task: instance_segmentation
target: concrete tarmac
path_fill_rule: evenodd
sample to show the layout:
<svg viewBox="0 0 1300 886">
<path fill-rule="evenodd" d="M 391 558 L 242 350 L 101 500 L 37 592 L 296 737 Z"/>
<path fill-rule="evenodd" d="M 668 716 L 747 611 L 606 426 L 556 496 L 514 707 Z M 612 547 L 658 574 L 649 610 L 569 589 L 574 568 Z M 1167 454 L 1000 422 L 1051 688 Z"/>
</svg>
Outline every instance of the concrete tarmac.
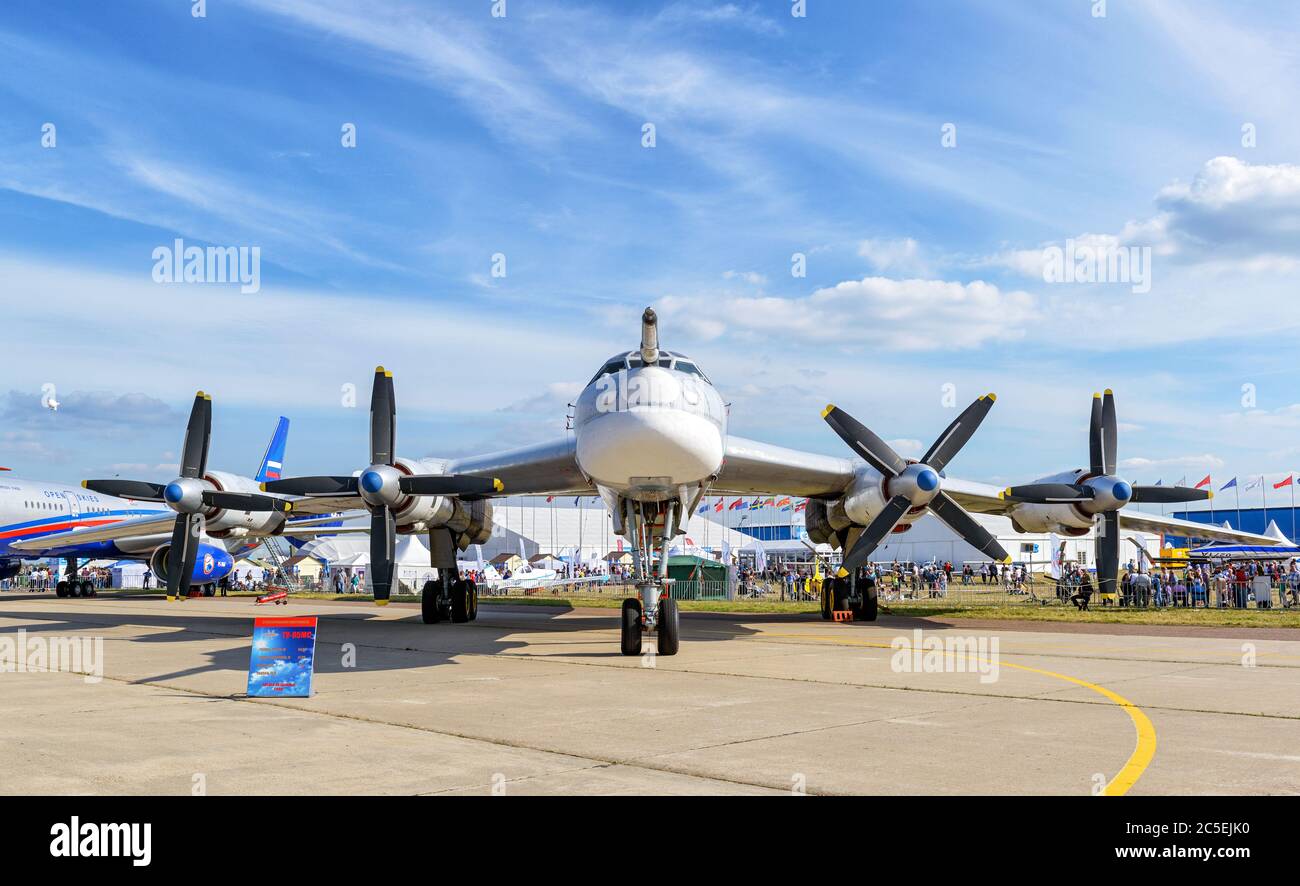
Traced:
<svg viewBox="0 0 1300 886">
<path fill-rule="evenodd" d="M 994 626 L 884 617 L 878 623 L 832 624 L 813 617 L 682 614 L 682 652 L 674 657 L 619 655 L 617 610 L 485 605 L 473 624 L 423 626 L 417 607 L 305 600 L 285 606 L 254 606 L 249 598 L 207 598 L 178 602 L 136 597 L 63 600 L 16 595 L 0 598 L 0 638 L 103 637 L 103 679 L 68 673 L 0 673 L 0 793 L 82 794 L 286 793 L 299 794 L 1077 794 L 1300 794 L 1300 643 L 1285 632 L 1195 631 L 1192 636 L 1070 630 L 1053 624 Z M 314 695 L 309 699 L 246 699 L 252 618 L 312 614 L 320 617 Z M 917 639 L 925 643 L 956 641 L 973 644 L 959 656 L 898 654 L 891 643 Z"/>
</svg>

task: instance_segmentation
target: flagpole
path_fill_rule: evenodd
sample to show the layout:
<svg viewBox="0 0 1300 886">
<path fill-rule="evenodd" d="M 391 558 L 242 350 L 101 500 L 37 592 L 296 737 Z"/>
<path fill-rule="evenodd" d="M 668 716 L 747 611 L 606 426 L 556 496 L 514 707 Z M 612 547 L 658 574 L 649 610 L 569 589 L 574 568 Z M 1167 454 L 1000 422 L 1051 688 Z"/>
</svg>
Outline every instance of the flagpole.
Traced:
<svg viewBox="0 0 1300 886">
<path fill-rule="evenodd" d="M 1264 476 L 1260 474 L 1260 480 L 1261 496 L 1263 508 L 1264 527 L 1262 531 L 1267 533 L 1267 528 L 1269 523 L 1267 511 L 1267 507 L 1265 481 Z"/>
<path fill-rule="evenodd" d="M 1238 520 L 1237 527 L 1236 527 L 1240 532 L 1242 529 L 1242 525 L 1240 509 L 1240 489 L 1239 484 L 1234 486 L 1234 490 L 1236 499 L 1236 508 Z"/>
</svg>

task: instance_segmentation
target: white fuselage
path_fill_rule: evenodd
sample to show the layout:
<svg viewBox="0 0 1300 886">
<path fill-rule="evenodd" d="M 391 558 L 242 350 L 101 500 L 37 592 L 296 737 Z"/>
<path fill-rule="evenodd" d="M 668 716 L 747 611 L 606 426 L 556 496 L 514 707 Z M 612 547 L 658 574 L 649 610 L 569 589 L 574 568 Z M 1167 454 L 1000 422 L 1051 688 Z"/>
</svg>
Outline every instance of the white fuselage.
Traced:
<svg viewBox="0 0 1300 886">
<path fill-rule="evenodd" d="M 97 527 L 168 511 L 164 505 L 127 500 L 61 484 L 5 478 L 0 480 L 0 558 L 37 558 L 36 554 L 11 550 L 9 546 L 15 542 L 85 527 Z M 132 539 L 128 541 L 95 543 L 79 553 L 85 556 L 116 556 L 148 553 L 157 545 L 161 539 Z"/>
</svg>

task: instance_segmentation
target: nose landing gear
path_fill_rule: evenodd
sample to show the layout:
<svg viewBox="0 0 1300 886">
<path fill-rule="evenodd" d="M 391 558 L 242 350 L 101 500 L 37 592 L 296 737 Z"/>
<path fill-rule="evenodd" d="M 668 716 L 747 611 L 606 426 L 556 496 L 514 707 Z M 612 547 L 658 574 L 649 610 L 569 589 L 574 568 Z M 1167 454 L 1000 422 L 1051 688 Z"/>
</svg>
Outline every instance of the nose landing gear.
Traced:
<svg viewBox="0 0 1300 886">
<path fill-rule="evenodd" d="M 668 591 L 667 567 L 669 543 L 674 534 L 675 519 L 680 507 L 677 503 L 670 503 L 653 514 L 647 514 L 647 504 L 629 500 L 625 502 L 624 521 L 632 548 L 634 567 L 640 598 L 627 598 L 622 602 L 620 648 L 623 655 L 638 655 L 642 653 L 642 639 L 645 631 L 655 632 L 658 655 L 677 655 L 680 644 L 678 602 L 672 599 Z M 655 535 L 659 535 L 660 545 L 658 569 L 652 568 L 649 553 Z M 653 519 L 662 516 L 662 525 Z"/>
</svg>

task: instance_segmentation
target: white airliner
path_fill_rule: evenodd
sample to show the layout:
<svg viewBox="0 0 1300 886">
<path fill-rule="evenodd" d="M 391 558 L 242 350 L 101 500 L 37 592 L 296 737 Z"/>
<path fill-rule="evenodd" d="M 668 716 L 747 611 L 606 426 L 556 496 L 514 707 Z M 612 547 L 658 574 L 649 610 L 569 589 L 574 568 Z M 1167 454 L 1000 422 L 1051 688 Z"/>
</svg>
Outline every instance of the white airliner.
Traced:
<svg viewBox="0 0 1300 886">
<path fill-rule="evenodd" d="M 67 577 L 56 585 L 57 596 L 91 596 L 92 583 L 77 576 L 80 560 L 105 558 L 145 560 L 161 583 L 165 576 L 169 598 L 185 595 L 190 588 L 220 582 L 234 567 L 233 552 L 287 529 L 294 536 L 337 533 L 341 529 L 320 527 L 328 518 L 288 521 L 289 502 L 259 493 L 258 483 L 279 477 L 287 443 L 289 419 L 281 417 L 254 478 L 205 469 L 211 421 L 211 399 L 199 392 L 192 410 L 184 448 L 183 476 L 202 477 L 203 493 L 191 511 L 179 480 L 167 485 L 133 480 L 85 481 L 80 488 L 51 483 L 13 479 L 0 479 L 0 578 L 16 575 L 23 559 L 54 557 L 67 560 Z"/>
<path fill-rule="evenodd" d="M 874 620 L 878 608 L 873 584 L 857 580 L 857 570 L 886 536 L 907 531 L 925 512 L 933 513 L 976 549 L 998 562 L 1010 557 L 968 511 L 1008 515 L 1018 531 L 1086 532 L 1097 524 L 1272 545 L 1275 539 L 1121 509 L 1136 497 L 1132 488 L 1114 475 L 1113 399 L 1094 423 L 1094 470 L 1073 472 L 1049 489 L 1040 484 L 1009 490 L 946 477 L 943 471 L 994 405 L 994 395 L 982 396 L 960 414 L 919 461 L 905 460 L 870 430 L 833 405 L 822 416 L 853 451 L 853 457 L 836 457 L 794 450 L 729 435 L 724 401 L 698 365 L 685 355 L 660 349 L 656 314 L 648 308 L 643 315 L 640 348 L 610 357 L 577 398 L 572 434 L 561 439 L 499 453 L 455 459 L 413 459 L 396 456 L 393 375 L 378 367 L 372 391 L 370 465 L 354 474 L 290 479 L 262 484 L 265 491 L 293 495 L 296 513 L 333 512 L 363 503 L 371 513 L 371 575 L 376 603 L 386 604 L 391 589 L 395 532 L 426 532 L 439 579 L 424 586 L 422 608 L 424 622 L 469 621 L 477 611 L 476 588 L 457 573 L 456 552 L 491 537 L 491 497 L 507 494 L 600 495 L 612 515 L 615 531 L 630 542 L 639 596 L 623 603 L 621 652 L 640 655 L 643 631 L 654 631 L 660 654 L 675 654 L 679 646 L 678 605 L 665 594 L 669 546 L 705 494 L 783 494 L 807 497 L 806 523 L 810 539 L 845 549 L 844 570 L 827 586 L 822 610 L 852 608 L 861 619 Z M 1064 502 L 1047 496 L 1052 492 L 1071 496 Z"/>
</svg>

